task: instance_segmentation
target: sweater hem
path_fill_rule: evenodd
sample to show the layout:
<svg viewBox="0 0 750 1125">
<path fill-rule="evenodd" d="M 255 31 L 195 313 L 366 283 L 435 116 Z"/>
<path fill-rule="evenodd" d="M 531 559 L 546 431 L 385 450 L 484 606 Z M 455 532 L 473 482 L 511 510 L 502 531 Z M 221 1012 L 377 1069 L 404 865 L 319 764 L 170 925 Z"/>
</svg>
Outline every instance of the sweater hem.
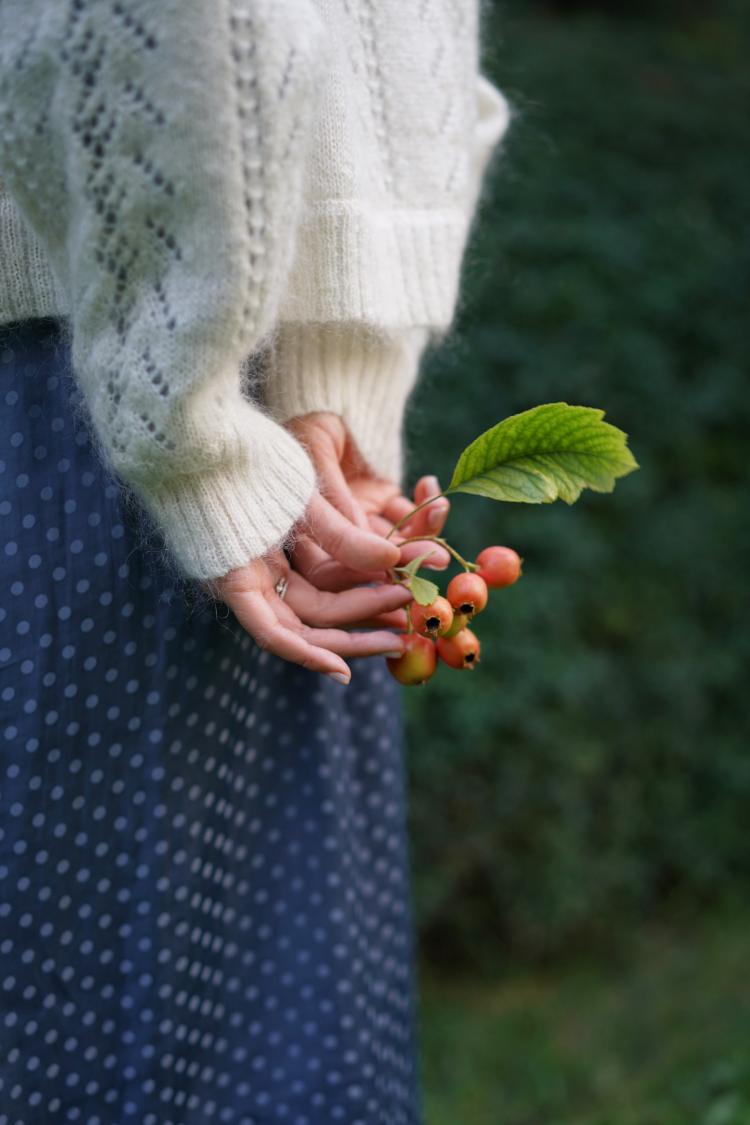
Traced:
<svg viewBox="0 0 750 1125">
<path fill-rule="evenodd" d="M 461 258 L 467 231 L 467 217 L 460 212 L 404 210 L 367 214 L 345 203 L 328 203 L 306 213 L 298 226 L 296 251 L 278 320 L 298 323 L 356 321 L 387 328 L 427 327 L 439 330 L 449 329 L 454 314 L 460 279 Z M 0 187 L 0 245 L 5 250 L 0 260 L 0 324 L 37 317 L 70 315 L 69 303 L 39 242 L 26 226 L 12 197 Z"/>
<path fill-rule="evenodd" d="M 450 327 L 458 293 L 462 253 L 467 231 L 466 216 L 451 213 L 407 211 L 366 215 L 344 205 L 323 207 L 302 219 L 297 232 L 297 249 L 278 319 L 296 323 L 355 321 L 393 328 L 421 326 L 444 330 Z M 41 246 L 26 227 L 12 198 L 0 189 L 0 244 L 4 250 L 0 263 L 0 324 L 37 317 L 69 317 L 70 306 Z"/>
</svg>

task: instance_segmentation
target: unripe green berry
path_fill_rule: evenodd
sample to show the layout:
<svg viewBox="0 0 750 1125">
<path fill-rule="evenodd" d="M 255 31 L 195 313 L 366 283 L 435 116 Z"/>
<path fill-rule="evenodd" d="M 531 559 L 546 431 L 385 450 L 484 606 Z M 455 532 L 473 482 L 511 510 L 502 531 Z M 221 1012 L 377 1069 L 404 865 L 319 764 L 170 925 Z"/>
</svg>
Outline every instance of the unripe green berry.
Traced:
<svg viewBox="0 0 750 1125">
<path fill-rule="evenodd" d="M 451 638 L 439 638 L 437 642 L 437 648 L 440 659 L 449 666 L 456 669 L 472 670 L 479 661 L 480 657 L 480 642 L 473 632 L 466 627 Z"/>
<path fill-rule="evenodd" d="M 452 625 L 442 636 L 448 639 L 453 637 L 468 626 L 469 616 L 454 612 Z"/>
</svg>

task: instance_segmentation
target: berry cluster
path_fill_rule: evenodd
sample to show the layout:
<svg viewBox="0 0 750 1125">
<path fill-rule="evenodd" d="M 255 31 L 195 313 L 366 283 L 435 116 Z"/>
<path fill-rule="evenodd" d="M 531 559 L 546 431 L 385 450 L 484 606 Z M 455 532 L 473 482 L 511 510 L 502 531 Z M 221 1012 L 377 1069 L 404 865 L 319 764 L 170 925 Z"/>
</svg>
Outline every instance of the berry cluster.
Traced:
<svg viewBox="0 0 750 1125">
<path fill-rule="evenodd" d="M 413 601 L 407 610 L 411 629 L 405 638 L 403 656 L 386 661 L 390 672 L 401 684 L 411 686 L 425 683 L 436 671 L 438 659 L 453 669 L 473 669 L 480 660 L 480 643 L 470 626 L 471 620 L 487 606 L 490 588 L 497 589 L 512 585 L 520 577 L 522 560 L 513 549 L 502 546 L 490 546 L 481 551 L 474 563 L 468 563 L 452 551 L 466 569 L 449 581 L 445 597 L 439 595 L 426 605 Z"/>
<path fill-rule="evenodd" d="M 603 420 L 603 410 L 559 402 L 535 407 L 500 421 L 480 435 L 464 449 L 456 463 L 448 488 L 422 501 L 389 530 L 387 539 L 409 524 L 417 513 L 439 498 L 465 492 L 497 501 L 542 504 L 561 499 L 572 505 L 586 487 L 598 492 L 612 492 L 616 480 L 639 468 L 627 445 L 627 434 Z M 417 535 L 401 540 L 401 544 L 430 541 L 440 544 L 465 570 L 450 582 L 444 599 L 435 584 L 419 576 L 418 571 L 427 554 L 391 569 L 390 578 L 409 587 L 412 597 L 404 654 L 388 661 L 391 674 L 404 685 L 422 684 L 435 673 L 438 658 L 453 668 L 472 669 L 480 659 L 480 645 L 469 626 L 474 616 L 485 608 L 489 589 L 512 585 L 521 574 L 521 560 L 514 550 L 500 546 L 486 547 L 473 563 L 466 560 L 443 538 L 436 535 Z"/>
</svg>

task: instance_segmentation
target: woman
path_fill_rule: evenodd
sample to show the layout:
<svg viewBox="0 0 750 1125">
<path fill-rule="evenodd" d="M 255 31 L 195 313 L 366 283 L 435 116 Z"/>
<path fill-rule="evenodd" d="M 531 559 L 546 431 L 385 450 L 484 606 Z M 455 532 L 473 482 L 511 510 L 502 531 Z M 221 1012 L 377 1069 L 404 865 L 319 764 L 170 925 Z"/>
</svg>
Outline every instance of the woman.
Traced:
<svg viewBox="0 0 750 1125">
<path fill-rule="evenodd" d="M 2 757 L 0 1121 L 414 1123 L 420 1115 L 415 1056 L 413 962 L 399 713 L 380 655 L 399 652 L 405 594 L 383 581 L 386 571 L 409 554 L 382 534 L 438 483 L 423 477 L 411 501 L 401 494 L 401 422 L 424 348 L 451 326 L 464 248 L 487 160 L 508 122 L 505 101 L 477 72 L 477 11 L 471 3 L 402 4 L 400 0 L 166 0 L 155 6 L 136 0 L 3 0 L 0 51 L 0 372 L 3 396 L 1 680 Z M 448 503 L 438 500 L 403 530 L 410 538 L 442 527 Z"/>
</svg>

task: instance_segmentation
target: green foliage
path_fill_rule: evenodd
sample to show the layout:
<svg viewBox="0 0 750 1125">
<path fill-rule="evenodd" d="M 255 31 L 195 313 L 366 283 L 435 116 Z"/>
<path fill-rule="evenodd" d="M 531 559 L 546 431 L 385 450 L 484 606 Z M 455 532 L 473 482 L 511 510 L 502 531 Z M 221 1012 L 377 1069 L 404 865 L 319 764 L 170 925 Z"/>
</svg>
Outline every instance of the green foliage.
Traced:
<svg viewBox="0 0 750 1125">
<path fill-rule="evenodd" d="M 411 479 L 434 470 L 447 482 L 455 456 L 485 419 L 519 412 L 540 401 L 596 402 L 632 436 L 642 466 L 612 498 L 586 493 L 575 507 L 490 504 L 468 496 L 453 505 L 447 537 L 470 559 L 487 543 L 508 543 L 524 557 L 524 577 L 514 587 L 494 593 L 481 619 L 482 665 L 472 676 L 446 673 L 406 696 L 413 733 L 409 753 L 415 881 L 425 954 L 473 967 L 502 963 L 508 955 L 544 957 L 586 940 L 612 947 L 629 925 L 680 898 L 698 902 L 750 890 L 746 823 L 750 797 L 750 726 L 748 716 L 750 525 L 747 521 L 750 341 L 746 284 L 750 273 L 750 150 L 744 134 L 750 101 L 750 72 L 740 23 L 699 7 L 675 21 L 632 14 L 622 21 L 596 13 L 563 18 L 523 5 L 488 10 L 486 66 L 518 110 L 507 144 L 493 169 L 467 260 L 463 304 L 454 335 L 430 357 L 410 413 Z"/>
<path fill-rule="evenodd" d="M 750 1122 L 750 1060 L 746 1048 L 750 1027 L 750 992 L 747 986 L 747 913 L 706 919 L 685 918 L 679 929 L 643 933 L 625 956 L 605 965 L 579 961 L 540 971 L 518 971 L 492 984 L 451 980 L 431 972 L 423 978 L 422 1033 L 427 1119 L 430 1125 L 739 1125 Z"/>
<path fill-rule="evenodd" d="M 415 575 L 409 580 L 409 586 L 415 601 L 419 604 L 425 606 L 431 605 L 439 595 L 440 591 L 436 584 L 419 576 Z"/>
<path fill-rule="evenodd" d="M 405 566 L 396 568 L 397 572 L 403 576 L 404 584 L 408 585 L 414 599 L 420 605 L 431 605 L 440 592 L 436 584 L 419 576 L 418 571 L 424 561 L 429 557 L 426 553 L 412 560 Z"/>
<path fill-rule="evenodd" d="M 626 444 L 626 435 L 611 425 L 602 421 L 604 412 L 594 408 L 554 403 L 537 406 L 504 420 L 482 434 L 463 451 L 455 468 L 447 493 L 465 492 L 500 501 L 546 503 L 561 499 L 572 505 L 585 487 L 600 492 L 612 492 L 616 479 L 631 472 L 638 467 Z"/>
</svg>

